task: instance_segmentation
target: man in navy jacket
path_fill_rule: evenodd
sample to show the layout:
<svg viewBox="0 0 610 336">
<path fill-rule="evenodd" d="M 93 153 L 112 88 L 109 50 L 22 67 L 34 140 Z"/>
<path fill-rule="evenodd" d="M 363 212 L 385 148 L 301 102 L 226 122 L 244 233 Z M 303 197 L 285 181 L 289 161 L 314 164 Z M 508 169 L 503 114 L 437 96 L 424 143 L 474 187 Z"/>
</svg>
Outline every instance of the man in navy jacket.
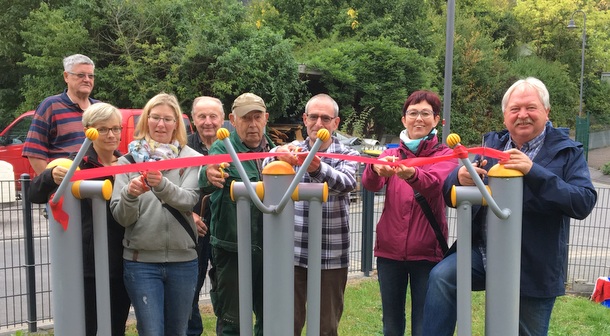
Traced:
<svg viewBox="0 0 610 336">
<path fill-rule="evenodd" d="M 519 326 L 519 335 L 547 335 L 551 313 L 557 296 L 565 295 L 565 278 L 563 268 L 566 261 L 570 218 L 585 219 L 595 206 L 597 195 L 591 181 L 587 163 L 584 157 L 582 145 L 570 139 L 567 129 L 554 128 L 549 120 L 550 107 L 548 90 L 540 80 L 530 77 L 514 83 L 507 91 L 502 101 L 502 108 L 506 130 L 485 134 L 485 146 L 510 153 L 510 158 L 503 162 L 505 168 L 518 170 L 523 173 L 523 205 Z M 430 275 L 424 314 L 424 335 L 453 335 L 456 321 L 456 253 L 448 256 L 433 269 Z M 486 245 L 485 241 L 486 207 L 473 207 L 472 280 L 473 290 L 485 290 Z M 443 188 L 446 203 L 450 204 L 449 194 L 452 185 L 475 185 L 465 167 L 459 167 L 448 176 Z M 498 162 L 493 159 L 482 161 L 481 166 L 475 168 L 478 174 L 487 174 L 487 170 Z"/>
</svg>

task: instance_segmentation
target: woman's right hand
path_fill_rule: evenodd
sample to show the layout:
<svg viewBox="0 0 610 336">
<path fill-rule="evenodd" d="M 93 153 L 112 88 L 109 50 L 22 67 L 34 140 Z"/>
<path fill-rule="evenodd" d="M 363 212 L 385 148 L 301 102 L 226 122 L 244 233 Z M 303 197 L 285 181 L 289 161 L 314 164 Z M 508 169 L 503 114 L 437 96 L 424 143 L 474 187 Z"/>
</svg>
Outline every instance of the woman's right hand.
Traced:
<svg viewBox="0 0 610 336">
<path fill-rule="evenodd" d="M 128 191 L 127 189 L 128 194 L 134 197 L 137 197 L 150 189 L 145 183 L 143 179 L 139 176 L 130 180 L 129 184 L 127 185 Z"/>
<path fill-rule="evenodd" d="M 382 177 L 390 177 L 397 173 L 394 167 L 389 165 L 377 164 L 373 164 L 372 168 L 375 173 Z M 388 156 L 378 159 L 380 160 L 388 162 L 392 162 L 396 161 L 397 158 L 394 156 Z"/>
</svg>

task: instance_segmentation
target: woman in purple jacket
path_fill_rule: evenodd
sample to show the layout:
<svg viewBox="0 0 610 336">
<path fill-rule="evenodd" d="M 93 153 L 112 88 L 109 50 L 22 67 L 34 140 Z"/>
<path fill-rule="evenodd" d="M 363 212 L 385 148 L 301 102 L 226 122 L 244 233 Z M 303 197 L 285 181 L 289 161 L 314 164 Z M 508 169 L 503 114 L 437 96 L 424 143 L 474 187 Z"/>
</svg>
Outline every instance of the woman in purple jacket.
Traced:
<svg viewBox="0 0 610 336">
<path fill-rule="evenodd" d="M 453 159 L 411 168 L 402 164 L 398 167 L 382 164 L 366 165 L 362 179 L 363 186 L 369 191 L 378 191 L 386 185 L 386 194 L 384 208 L 376 229 L 375 255 L 377 259 L 378 278 L 382 302 L 384 335 L 404 335 L 406 322 L 405 311 L 406 291 L 410 280 L 411 292 L 411 325 L 412 335 L 421 335 L 424 303 L 426 294 L 429 272 L 443 257 L 447 236 L 447 225 L 442 190 L 444 180 L 457 165 L 457 160 Z M 396 148 L 388 148 L 379 156 L 383 160 L 389 162 L 418 157 L 433 157 L 453 153 L 449 148 L 439 142 L 435 127 L 439 124 L 441 103 L 437 94 L 424 90 L 412 93 L 407 99 L 403 108 L 401 120 L 405 128 L 400 134 L 400 145 Z M 422 207 L 424 201 L 430 210 L 428 215 L 436 222 L 438 235 Z"/>
</svg>

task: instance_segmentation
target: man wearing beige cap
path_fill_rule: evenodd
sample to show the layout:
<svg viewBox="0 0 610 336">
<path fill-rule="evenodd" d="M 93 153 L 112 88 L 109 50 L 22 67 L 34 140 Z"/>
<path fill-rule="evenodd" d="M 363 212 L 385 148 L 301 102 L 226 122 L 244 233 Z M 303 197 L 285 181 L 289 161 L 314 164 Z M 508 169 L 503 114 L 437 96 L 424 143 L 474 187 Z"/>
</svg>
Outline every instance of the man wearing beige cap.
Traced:
<svg viewBox="0 0 610 336">
<path fill-rule="evenodd" d="M 210 225 L 213 267 L 209 273 L 212 287 L 210 294 L 217 320 L 217 335 L 239 335 L 238 265 L 237 260 L 237 213 L 236 204 L 230 197 L 230 186 L 233 181 L 242 181 L 235 167 L 224 163 L 222 167 L 218 164 L 204 166 L 200 171 L 199 183 L 204 193 L 211 193 L 210 200 L 212 214 Z M 268 116 L 265 103 L 261 97 L 251 93 L 244 93 L 234 100 L 229 118 L 235 129 L 229 136 L 230 142 L 237 153 L 258 152 L 267 152 L 275 146 L 265 132 Z M 255 316 L 254 335 L 262 335 L 263 331 L 262 247 L 263 214 L 255 206 L 251 204 L 252 277 L 253 307 Z M 250 160 L 241 162 L 251 182 L 261 181 L 261 160 Z M 209 155 L 227 154 L 223 141 L 216 141 L 209 150 Z"/>
</svg>

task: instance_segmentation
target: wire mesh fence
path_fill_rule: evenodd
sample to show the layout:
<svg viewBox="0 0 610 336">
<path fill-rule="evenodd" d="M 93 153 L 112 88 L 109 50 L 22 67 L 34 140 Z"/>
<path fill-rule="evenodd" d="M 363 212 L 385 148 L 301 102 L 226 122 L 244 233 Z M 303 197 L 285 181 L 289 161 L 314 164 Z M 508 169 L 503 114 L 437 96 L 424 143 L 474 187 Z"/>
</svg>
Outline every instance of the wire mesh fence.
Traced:
<svg viewBox="0 0 610 336">
<path fill-rule="evenodd" d="M 53 315 L 51 307 L 50 268 L 48 236 L 48 223 L 44 205 L 37 205 L 18 199 L 0 204 L 0 335 L 3 331 L 15 329 L 36 328 L 37 323 L 43 324 L 52 321 Z M 600 276 L 610 276 L 610 187 L 597 187 L 598 199 L 597 204 L 591 215 L 583 220 L 571 220 L 568 267 L 568 290 L 574 282 L 592 283 Z M 350 274 L 361 274 L 368 275 L 376 268 L 372 247 L 375 240 L 374 226 L 377 222 L 383 209 L 385 195 L 383 191 L 365 194 L 365 190 L 359 189 L 352 193 L 350 209 Z M 448 209 L 450 244 L 456 239 L 456 213 L 454 209 Z M 9 188 L 14 188 L 14 181 L 0 181 L 0 193 Z M 209 281 L 206 281 L 200 298 L 207 299 L 209 291 Z"/>
</svg>

